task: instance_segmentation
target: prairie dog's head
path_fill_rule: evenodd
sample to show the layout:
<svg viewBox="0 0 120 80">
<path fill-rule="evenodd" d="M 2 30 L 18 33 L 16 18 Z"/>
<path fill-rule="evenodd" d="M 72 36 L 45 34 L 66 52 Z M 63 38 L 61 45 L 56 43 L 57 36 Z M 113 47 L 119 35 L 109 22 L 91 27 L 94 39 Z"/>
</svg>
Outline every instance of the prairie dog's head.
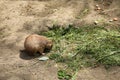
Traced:
<svg viewBox="0 0 120 80">
<path fill-rule="evenodd" d="M 50 49 L 48 50 L 52 49 L 53 44 L 54 43 L 50 40 L 49 39 L 46 45 L 46 49 Z"/>
</svg>

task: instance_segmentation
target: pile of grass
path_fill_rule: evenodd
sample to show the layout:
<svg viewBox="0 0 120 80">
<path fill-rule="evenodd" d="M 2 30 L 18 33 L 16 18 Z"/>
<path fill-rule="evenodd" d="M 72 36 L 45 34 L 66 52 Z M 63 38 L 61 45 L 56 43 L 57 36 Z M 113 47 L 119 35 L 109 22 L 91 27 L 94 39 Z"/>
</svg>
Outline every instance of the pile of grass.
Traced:
<svg viewBox="0 0 120 80">
<path fill-rule="evenodd" d="M 54 24 L 53 28 L 52 28 L 47 32 L 42 33 L 42 35 L 44 35 L 52 39 L 54 43 L 54 44 L 53 48 L 51 52 L 50 59 L 52 59 L 56 61 L 57 62 L 61 62 L 66 64 L 67 65 L 67 69 L 69 69 L 73 71 L 76 71 L 80 69 L 81 67 L 94 66 L 98 64 L 102 64 L 106 66 L 109 66 L 120 65 L 120 32 L 115 30 L 108 30 L 102 27 L 96 26 L 90 26 L 92 25 L 85 26 L 78 28 L 76 28 L 71 25 L 65 28 L 64 27 L 56 26 Z"/>
</svg>

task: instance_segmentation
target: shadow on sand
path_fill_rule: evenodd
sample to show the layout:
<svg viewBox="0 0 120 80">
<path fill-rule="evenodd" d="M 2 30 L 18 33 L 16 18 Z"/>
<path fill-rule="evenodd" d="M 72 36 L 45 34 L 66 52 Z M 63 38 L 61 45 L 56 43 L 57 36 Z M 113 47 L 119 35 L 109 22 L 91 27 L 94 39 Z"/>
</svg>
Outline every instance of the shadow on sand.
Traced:
<svg viewBox="0 0 120 80">
<path fill-rule="evenodd" d="M 28 60 L 40 57 L 42 55 L 38 54 L 34 55 L 35 56 L 29 55 L 28 54 L 25 50 L 20 50 L 20 56 L 19 54 L 20 58 L 27 60 Z"/>
<path fill-rule="evenodd" d="M 28 53 L 24 50 L 20 50 L 20 55 L 19 55 L 21 59 L 28 60 L 40 57 L 41 56 L 43 55 L 41 55 L 38 53 L 37 52 L 34 56 L 32 55 L 28 55 Z M 45 49 L 44 53 L 48 54 L 50 51 L 51 50 Z"/>
</svg>

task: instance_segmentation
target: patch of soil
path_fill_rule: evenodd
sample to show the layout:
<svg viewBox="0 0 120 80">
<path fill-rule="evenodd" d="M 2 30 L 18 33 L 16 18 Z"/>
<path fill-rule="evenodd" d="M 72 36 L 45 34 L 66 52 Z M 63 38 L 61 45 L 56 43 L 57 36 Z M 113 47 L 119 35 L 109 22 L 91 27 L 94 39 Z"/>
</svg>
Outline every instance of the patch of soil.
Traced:
<svg viewBox="0 0 120 80">
<path fill-rule="evenodd" d="M 84 80 L 119 80 L 120 68 L 118 67 L 113 67 L 107 70 L 102 66 L 94 68 L 86 68 L 82 70 L 80 70 L 78 76 L 76 80 L 81 80 L 79 79 Z"/>
</svg>

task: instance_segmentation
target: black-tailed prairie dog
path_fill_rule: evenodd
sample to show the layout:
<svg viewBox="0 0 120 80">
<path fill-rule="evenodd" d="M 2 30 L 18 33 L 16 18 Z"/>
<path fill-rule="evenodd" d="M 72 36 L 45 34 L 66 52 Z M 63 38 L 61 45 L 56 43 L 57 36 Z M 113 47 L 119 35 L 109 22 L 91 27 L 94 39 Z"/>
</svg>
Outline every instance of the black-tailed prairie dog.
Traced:
<svg viewBox="0 0 120 80">
<path fill-rule="evenodd" d="M 33 35 L 28 35 L 30 36 L 26 37 L 24 44 L 25 50 L 29 55 L 33 55 L 38 52 L 43 55 L 45 55 L 44 51 L 45 49 L 49 49 L 50 50 L 51 49 L 53 45 L 52 41 L 47 38 L 47 37 L 35 34 L 31 34 Z"/>
</svg>

